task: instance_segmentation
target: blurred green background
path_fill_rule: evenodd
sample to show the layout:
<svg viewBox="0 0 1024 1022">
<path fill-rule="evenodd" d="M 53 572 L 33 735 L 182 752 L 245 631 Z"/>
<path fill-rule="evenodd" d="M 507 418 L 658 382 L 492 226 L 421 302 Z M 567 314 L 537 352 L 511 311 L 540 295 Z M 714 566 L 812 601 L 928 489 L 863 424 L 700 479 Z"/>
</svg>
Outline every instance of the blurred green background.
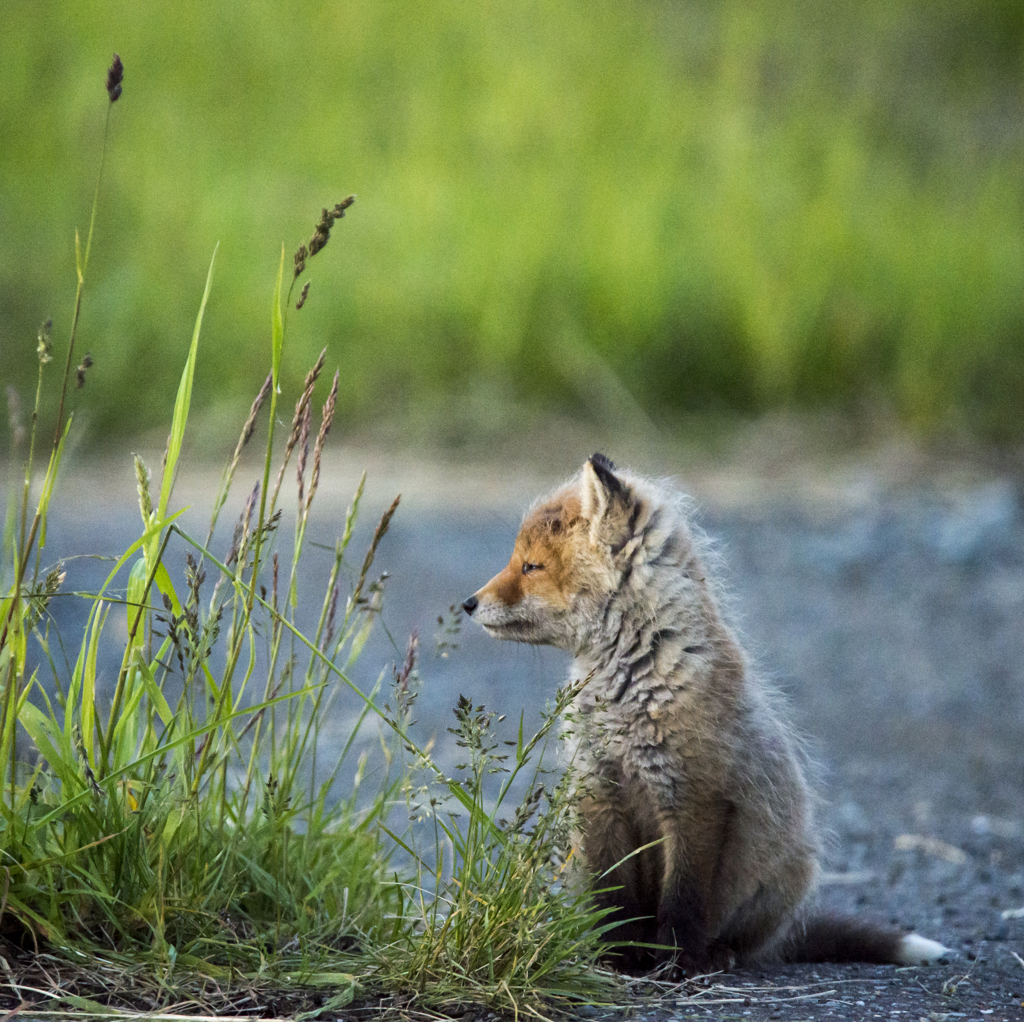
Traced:
<svg viewBox="0 0 1024 1022">
<path fill-rule="evenodd" d="M 997 441 L 1024 436 L 1024 5 L 1018 0 L 685 3 L 665 0 L 426 3 L 413 0 L 148 4 L 62 1 L 5 4 L 0 40 L 0 365 L 27 402 L 34 388 L 37 324 L 53 315 L 56 363 L 62 362 L 74 293 L 73 228 L 86 232 L 107 102 L 103 79 L 114 49 L 126 64 L 124 96 L 116 105 L 79 342 L 96 360 L 82 396 L 93 440 L 166 425 L 214 243 L 221 242 L 193 397 L 209 435 L 234 434 L 268 367 L 270 297 L 282 240 L 290 255 L 309 235 L 320 209 L 355 191 L 359 200 L 307 272 L 314 283 L 307 307 L 289 321 L 288 395 L 324 343 L 341 373 L 341 410 L 351 426 L 410 416 L 440 424 L 448 441 L 508 424 L 510 408 L 553 409 L 596 418 L 621 399 L 666 426 L 693 411 L 748 415 L 785 406 L 888 416 L 927 432 L 955 427 Z"/>
</svg>

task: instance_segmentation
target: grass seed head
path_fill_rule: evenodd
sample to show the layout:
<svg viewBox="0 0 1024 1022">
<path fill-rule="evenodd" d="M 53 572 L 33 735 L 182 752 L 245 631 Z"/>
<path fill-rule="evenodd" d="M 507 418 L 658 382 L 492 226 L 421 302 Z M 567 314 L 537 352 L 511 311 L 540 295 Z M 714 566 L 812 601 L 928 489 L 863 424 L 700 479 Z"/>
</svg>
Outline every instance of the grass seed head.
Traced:
<svg viewBox="0 0 1024 1022">
<path fill-rule="evenodd" d="M 102 790 L 99 785 L 89 762 L 88 755 L 79 724 L 75 722 L 72 734 L 74 746 L 80 760 L 85 776 L 94 796 L 98 798 L 102 797 Z"/>
<path fill-rule="evenodd" d="M 306 260 L 309 253 L 305 244 L 302 244 L 296 252 L 294 258 L 294 272 L 293 279 L 297 278 L 304 272 Z"/>
<path fill-rule="evenodd" d="M 252 516 L 260 490 L 260 484 L 258 480 L 246 501 L 245 505 L 235 525 L 231 546 L 224 563 L 229 566 L 237 559 L 239 559 L 245 547 L 249 534 Z M 239 570 L 245 566 L 242 562 Z"/>
<path fill-rule="evenodd" d="M 243 533 L 247 534 L 250 529 L 252 517 L 260 491 L 260 482 L 257 481 L 246 502 L 242 517 L 243 523 Z"/>
<path fill-rule="evenodd" d="M 304 503 L 304 477 L 308 454 L 308 442 L 311 425 L 312 410 L 311 405 L 307 402 L 304 409 L 298 442 L 299 449 L 296 468 L 298 489 L 298 503 L 301 511 Z"/>
<path fill-rule="evenodd" d="M 414 628 L 409 637 L 405 658 L 402 667 L 395 669 L 395 678 L 396 688 L 399 693 L 407 693 L 409 689 L 410 679 L 414 675 L 418 650 L 418 631 Z"/>
<path fill-rule="evenodd" d="M 189 607 L 194 609 L 199 606 L 201 588 L 206 578 L 205 570 L 202 565 L 197 563 L 190 550 L 186 555 L 186 568 L 185 573 L 187 586 L 190 594 Z M 190 621 L 195 632 L 195 625 Z"/>
<path fill-rule="evenodd" d="M 388 530 L 391 521 L 400 503 L 401 495 L 399 494 L 382 516 L 376 528 L 370 545 L 365 556 L 363 564 L 353 592 L 349 600 L 349 609 L 354 608 L 360 603 L 364 586 L 375 556 L 379 543 Z"/>
<path fill-rule="evenodd" d="M 114 53 L 112 62 L 107 72 L 106 87 L 111 104 L 116 102 L 121 95 L 124 72 L 123 64 L 119 55 Z"/>
<path fill-rule="evenodd" d="M 323 651 L 329 649 L 334 636 L 337 607 L 339 595 L 339 588 L 336 583 L 332 589 L 330 600 L 323 646 Z"/>
<path fill-rule="evenodd" d="M 286 450 L 286 455 L 291 453 L 295 446 L 300 440 L 306 411 L 312 396 L 316 381 L 323 368 L 326 355 L 326 347 L 321 352 L 317 361 L 305 378 L 303 390 L 297 402 L 291 432 Z"/>
<path fill-rule="evenodd" d="M 240 453 L 242 448 L 248 443 L 253 433 L 260 408 L 269 394 L 272 383 L 272 372 L 268 374 L 259 392 L 253 402 L 242 432 L 236 452 L 236 456 Z"/>
<path fill-rule="evenodd" d="M 313 466 L 309 494 L 306 501 L 306 509 L 307 513 L 317 489 L 320 476 L 323 449 L 335 415 L 339 380 L 339 372 L 336 371 L 333 378 L 332 385 L 328 398 L 324 406 L 321 425 L 315 442 Z"/>
<path fill-rule="evenodd" d="M 56 567 L 49 572 L 46 577 L 44 587 L 44 595 L 48 599 L 58 592 L 66 577 L 66 573 L 60 567 Z"/>
<path fill-rule="evenodd" d="M 152 516 L 153 510 L 150 489 L 150 473 L 140 456 L 135 455 L 134 460 L 138 491 L 140 502 L 140 507 L 144 521 L 148 523 Z"/>
<path fill-rule="evenodd" d="M 326 354 L 326 347 L 321 352 L 316 363 L 306 376 L 303 389 L 297 402 L 289 436 L 286 446 L 284 456 L 277 475 L 270 505 L 275 505 L 289 459 L 300 440 L 306 408 L 311 400 L 316 381 L 323 367 Z"/>
<path fill-rule="evenodd" d="M 86 353 L 81 363 L 77 366 L 76 373 L 77 389 L 83 388 L 85 384 L 86 372 L 93 364 L 91 353 Z"/>
<path fill-rule="evenodd" d="M 323 209 L 320 218 L 315 226 L 314 233 L 308 243 L 308 253 L 309 257 L 316 255 L 328 242 L 331 230 L 336 220 L 344 217 L 346 210 L 355 202 L 355 195 L 350 195 L 334 206 L 333 210 Z"/>
<path fill-rule="evenodd" d="M 329 239 L 331 227 L 333 226 L 333 215 L 324 207 L 320 220 L 317 223 L 313 234 L 308 244 L 309 253 L 310 257 L 315 256 L 327 243 Z"/>
<path fill-rule="evenodd" d="M 307 281 L 304 286 L 296 303 L 296 310 L 300 310 L 304 305 L 308 296 L 311 282 Z"/>
<path fill-rule="evenodd" d="M 50 361 L 52 357 L 52 343 L 51 338 L 52 324 L 52 320 L 48 318 L 40 327 L 37 336 L 37 353 L 40 363 L 44 364 Z"/>
</svg>

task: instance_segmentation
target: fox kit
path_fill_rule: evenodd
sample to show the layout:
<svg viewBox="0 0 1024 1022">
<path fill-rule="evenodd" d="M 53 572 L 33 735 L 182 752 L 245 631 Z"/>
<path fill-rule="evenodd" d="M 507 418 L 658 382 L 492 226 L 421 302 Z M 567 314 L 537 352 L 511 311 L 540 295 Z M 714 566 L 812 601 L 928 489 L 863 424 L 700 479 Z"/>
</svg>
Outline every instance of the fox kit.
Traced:
<svg viewBox="0 0 1024 1022">
<path fill-rule="evenodd" d="M 637 972 L 668 956 L 688 972 L 702 972 L 751 961 L 857 961 L 927 965 L 949 952 L 934 940 L 844 918 L 814 915 L 803 906 L 816 881 L 820 846 L 812 815 L 812 801 L 793 731 L 780 715 L 767 685 L 753 673 L 723 617 L 713 581 L 705 576 L 706 553 L 699 533 L 687 523 L 685 498 L 663 485 L 620 472 L 605 456 L 596 453 L 571 482 L 534 506 L 526 516 L 507 567 L 462 605 L 493 637 L 561 647 L 573 654 L 572 678 L 590 679 L 577 699 L 584 732 L 586 788 L 581 805 L 582 847 L 589 870 L 599 879 L 599 901 L 623 921 L 614 931 L 620 967 Z M 674 951 L 653 952 L 637 944 L 656 944 Z"/>
</svg>

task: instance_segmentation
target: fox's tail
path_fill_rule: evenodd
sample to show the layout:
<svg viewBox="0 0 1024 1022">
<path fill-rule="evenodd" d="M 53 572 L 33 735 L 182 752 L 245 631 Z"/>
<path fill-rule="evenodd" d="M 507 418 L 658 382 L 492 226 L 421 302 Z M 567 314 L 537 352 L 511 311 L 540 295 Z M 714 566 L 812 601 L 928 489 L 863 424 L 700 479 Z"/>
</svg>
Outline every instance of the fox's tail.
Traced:
<svg viewBox="0 0 1024 1022">
<path fill-rule="evenodd" d="M 914 933 L 906 934 L 896 929 L 843 916 L 825 914 L 796 919 L 779 948 L 784 961 L 796 963 L 852 962 L 907 965 L 929 965 L 954 953 L 937 942 Z"/>
</svg>

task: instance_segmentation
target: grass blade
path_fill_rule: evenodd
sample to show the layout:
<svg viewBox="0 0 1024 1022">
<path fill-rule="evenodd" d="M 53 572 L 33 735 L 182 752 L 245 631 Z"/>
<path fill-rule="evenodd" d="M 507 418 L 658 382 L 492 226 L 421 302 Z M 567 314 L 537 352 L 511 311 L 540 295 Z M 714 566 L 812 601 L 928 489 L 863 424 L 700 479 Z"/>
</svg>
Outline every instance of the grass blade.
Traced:
<svg viewBox="0 0 1024 1022">
<path fill-rule="evenodd" d="M 215 246 L 199 311 L 196 320 L 189 352 L 179 386 L 174 409 L 163 476 L 157 517 L 161 520 L 165 517 L 173 482 L 176 467 L 182 444 L 189 411 L 198 344 L 203 319 L 212 284 L 213 272 L 217 249 Z"/>
</svg>

